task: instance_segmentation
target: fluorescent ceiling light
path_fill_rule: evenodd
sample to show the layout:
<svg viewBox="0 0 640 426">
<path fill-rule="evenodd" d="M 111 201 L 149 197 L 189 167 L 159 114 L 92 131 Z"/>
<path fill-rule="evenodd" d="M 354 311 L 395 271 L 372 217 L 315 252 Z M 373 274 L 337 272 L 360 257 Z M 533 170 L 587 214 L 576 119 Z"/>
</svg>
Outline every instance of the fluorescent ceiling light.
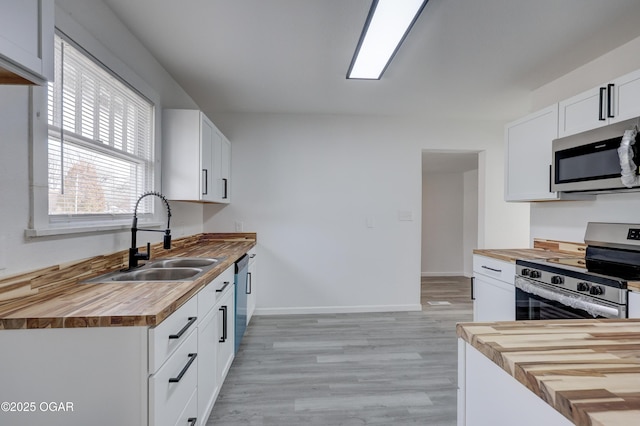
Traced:
<svg viewBox="0 0 640 426">
<path fill-rule="evenodd" d="M 423 9 L 428 0 L 373 0 L 367 19 L 347 75 L 347 79 L 380 79 L 386 69 Z"/>
</svg>

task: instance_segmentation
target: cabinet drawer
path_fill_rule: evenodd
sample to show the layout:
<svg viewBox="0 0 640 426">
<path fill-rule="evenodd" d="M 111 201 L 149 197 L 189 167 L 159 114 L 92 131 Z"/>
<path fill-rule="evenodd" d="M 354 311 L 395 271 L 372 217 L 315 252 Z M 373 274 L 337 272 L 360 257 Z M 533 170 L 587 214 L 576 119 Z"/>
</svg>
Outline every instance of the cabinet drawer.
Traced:
<svg viewBox="0 0 640 426">
<path fill-rule="evenodd" d="M 193 297 L 157 326 L 149 329 L 148 340 L 149 338 L 149 373 L 152 374 L 158 370 L 168 358 L 180 345 L 196 327 L 197 315 L 197 298 Z"/>
<path fill-rule="evenodd" d="M 232 265 L 198 292 L 197 297 L 199 323 L 229 289 L 234 283 L 234 266 Z"/>
<path fill-rule="evenodd" d="M 197 390 L 194 390 L 190 399 L 185 408 L 179 417 L 174 426 L 196 426 L 200 425 L 201 421 L 197 417 Z M 202 422 L 203 426 L 206 422 Z"/>
<path fill-rule="evenodd" d="M 483 256 L 475 255 L 473 257 L 473 268 L 474 274 L 479 274 L 491 277 L 513 284 L 515 275 L 515 263 L 495 259 Z"/>
<path fill-rule="evenodd" d="M 156 426 L 174 426 L 197 387 L 197 334 L 194 328 L 185 334 L 185 341 L 175 351 L 157 372 L 149 377 L 149 416 L 150 424 Z"/>
</svg>

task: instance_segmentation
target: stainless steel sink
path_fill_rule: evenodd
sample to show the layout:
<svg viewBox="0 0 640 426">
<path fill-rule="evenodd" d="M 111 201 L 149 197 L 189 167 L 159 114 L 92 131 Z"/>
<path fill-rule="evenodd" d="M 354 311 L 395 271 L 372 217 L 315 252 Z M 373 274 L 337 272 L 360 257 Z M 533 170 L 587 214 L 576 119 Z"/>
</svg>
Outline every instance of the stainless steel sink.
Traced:
<svg viewBox="0 0 640 426">
<path fill-rule="evenodd" d="M 108 273 L 82 282 L 88 284 L 123 282 L 147 282 L 188 281 L 192 281 L 198 278 L 217 265 L 217 264 L 226 257 L 214 258 L 200 258 L 193 257 L 189 258 L 182 258 L 160 259 L 150 262 L 137 269 L 131 270 L 125 270 Z"/>
<path fill-rule="evenodd" d="M 112 277 L 112 281 L 170 281 L 187 280 L 191 279 L 202 272 L 203 270 L 199 268 L 183 268 L 174 267 L 170 268 L 153 268 L 137 270 L 129 272 L 123 272 Z"/>
<path fill-rule="evenodd" d="M 176 268 L 180 267 L 191 268 L 197 268 L 204 267 L 216 264 L 220 260 L 215 258 L 175 258 L 171 259 L 158 260 L 153 262 L 152 261 L 149 265 L 150 268 Z"/>
</svg>

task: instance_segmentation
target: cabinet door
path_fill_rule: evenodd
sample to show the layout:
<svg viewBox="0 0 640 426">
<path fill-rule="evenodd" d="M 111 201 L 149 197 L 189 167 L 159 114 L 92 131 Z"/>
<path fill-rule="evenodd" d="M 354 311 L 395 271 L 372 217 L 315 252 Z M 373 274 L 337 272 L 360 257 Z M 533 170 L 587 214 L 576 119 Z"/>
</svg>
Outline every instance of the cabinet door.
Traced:
<svg viewBox="0 0 640 426">
<path fill-rule="evenodd" d="M 213 407 L 217 395 L 219 390 L 220 382 L 218 382 L 217 365 L 217 358 L 216 356 L 219 337 L 218 330 L 218 313 L 217 309 L 212 308 L 203 320 L 198 326 L 198 396 L 197 400 L 199 424 L 205 425 Z"/>
<path fill-rule="evenodd" d="M 218 335 L 217 358 L 217 366 L 218 382 L 223 383 L 234 357 L 235 337 L 235 291 L 233 287 L 230 288 L 223 297 L 217 309 L 218 321 Z"/>
<path fill-rule="evenodd" d="M 205 115 L 201 113 L 201 150 L 200 154 L 201 164 L 201 185 L 200 189 L 201 199 L 205 201 L 216 201 L 216 169 L 214 161 L 216 148 L 215 139 L 217 135 L 212 124 Z"/>
<path fill-rule="evenodd" d="M 229 203 L 231 198 L 230 189 L 231 150 L 231 145 L 229 141 L 223 136 L 221 136 L 221 153 L 220 158 L 221 162 L 220 166 L 221 186 L 221 202 Z"/>
<path fill-rule="evenodd" d="M 250 260 L 248 269 L 247 290 L 247 312 L 246 321 L 248 325 L 255 310 L 256 304 L 256 289 L 255 285 L 257 282 L 258 277 L 257 272 L 257 262 L 255 248 L 249 252 Z"/>
<path fill-rule="evenodd" d="M 486 322 L 497 321 L 511 321 L 515 320 L 515 289 L 514 285 L 505 283 L 482 275 L 474 274 L 474 321 Z"/>
<path fill-rule="evenodd" d="M 582 93 L 559 103 L 559 137 L 568 136 L 607 125 L 608 123 L 606 107 L 607 93 L 606 94 L 607 86 L 605 85 Z"/>
<path fill-rule="evenodd" d="M 640 318 L 640 293 L 630 291 L 628 295 L 628 318 Z"/>
<path fill-rule="evenodd" d="M 610 118 L 610 122 L 613 123 L 633 118 L 640 116 L 640 71 L 636 71 L 619 78 L 613 81 L 613 100 L 612 104 L 613 110 L 612 112 L 613 118 Z"/>
<path fill-rule="evenodd" d="M 552 159 L 551 144 L 553 139 L 557 138 L 558 113 L 557 104 L 549 107 L 510 124 L 506 126 L 505 132 L 506 146 L 505 201 L 512 201 L 552 200 L 557 198 L 557 194 L 550 191 L 550 168 Z"/>
<path fill-rule="evenodd" d="M 47 0 L 3 0 L 2 5 L 2 13 L 0 13 L 0 83 L 11 84 L 27 84 L 31 83 L 42 84 L 53 78 L 53 66 L 54 2 Z"/>
</svg>

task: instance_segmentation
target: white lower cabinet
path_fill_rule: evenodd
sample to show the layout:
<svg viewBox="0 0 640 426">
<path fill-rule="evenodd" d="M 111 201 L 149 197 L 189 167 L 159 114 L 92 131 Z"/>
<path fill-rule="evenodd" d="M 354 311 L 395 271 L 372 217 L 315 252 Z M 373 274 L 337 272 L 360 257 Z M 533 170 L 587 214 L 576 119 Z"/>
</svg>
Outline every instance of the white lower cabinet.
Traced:
<svg viewBox="0 0 640 426">
<path fill-rule="evenodd" d="M 12 410 L 0 412 L 0 423 L 15 426 L 47 425 L 52 426 L 112 426 L 116 425 L 139 426 L 193 426 L 206 424 L 221 386 L 234 359 L 234 313 L 235 289 L 233 284 L 234 272 L 231 266 L 157 326 L 151 328 L 144 326 L 0 330 L 0 401 L 13 402 Z M 55 406 L 56 412 L 52 413 L 48 406 Z"/>
<path fill-rule="evenodd" d="M 149 424 L 156 426 L 174 426 L 179 419 L 180 414 L 185 410 L 193 393 L 197 389 L 198 365 L 197 361 L 198 351 L 198 343 L 197 334 L 194 327 L 186 339 L 163 365 L 160 369 L 149 377 Z"/>
<path fill-rule="evenodd" d="M 222 337 L 220 307 L 231 297 L 233 301 L 233 286 L 234 274 L 233 265 L 197 294 L 198 300 L 199 312 L 204 312 L 204 315 L 198 324 L 198 392 L 197 397 L 198 425 L 205 425 L 212 410 L 225 376 L 221 376 L 218 370 L 218 358 L 223 357 L 228 357 L 226 350 L 225 342 L 220 341 Z M 233 354 L 230 362 L 233 362 Z"/>
<path fill-rule="evenodd" d="M 510 321 L 515 320 L 515 288 L 514 284 L 515 274 L 515 264 L 479 255 L 474 255 L 474 271 L 472 292 L 473 304 L 473 315 L 474 321 L 486 322 L 495 321 Z"/>
<path fill-rule="evenodd" d="M 628 318 L 640 318 L 640 293 L 631 291 L 628 294 Z"/>
<path fill-rule="evenodd" d="M 228 372 L 234 359 L 235 337 L 235 290 L 234 286 L 230 286 L 228 291 L 222 298 L 220 303 L 217 308 L 219 337 L 217 351 L 217 376 L 220 383 L 222 383 Z"/>
<path fill-rule="evenodd" d="M 248 325 L 255 310 L 256 306 L 256 289 L 255 285 L 258 281 L 257 251 L 255 246 L 247 253 L 250 257 L 248 269 L 247 299 L 247 312 L 246 321 Z"/>
<path fill-rule="evenodd" d="M 458 349 L 458 401 L 457 426 L 466 426 L 509 425 L 528 426 L 550 425 L 557 426 L 569 426 L 573 423 L 482 354 L 463 340 L 459 338 Z"/>
</svg>

